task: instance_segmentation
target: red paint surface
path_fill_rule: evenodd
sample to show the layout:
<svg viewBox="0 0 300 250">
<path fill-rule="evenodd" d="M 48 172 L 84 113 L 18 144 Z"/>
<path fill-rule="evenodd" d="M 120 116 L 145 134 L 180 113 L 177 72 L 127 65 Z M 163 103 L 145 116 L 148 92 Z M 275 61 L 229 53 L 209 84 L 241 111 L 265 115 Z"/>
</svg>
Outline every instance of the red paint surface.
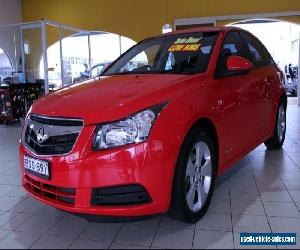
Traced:
<svg viewBox="0 0 300 250">
<path fill-rule="evenodd" d="M 216 64 L 224 35 L 230 28 L 219 29 L 220 34 L 216 44 L 206 73 L 191 75 L 134 75 L 105 77 L 99 80 L 92 80 L 88 83 L 72 85 L 41 98 L 32 108 L 32 113 L 47 116 L 77 117 L 84 119 L 84 127 L 71 153 L 66 156 L 37 157 L 51 162 L 51 180 L 47 181 L 34 176 L 29 177 L 40 182 L 61 187 L 77 188 L 76 202 L 75 206 L 67 206 L 34 195 L 40 200 L 52 206 L 73 212 L 112 215 L 133 216 L 166 212 L 169 209 L 174 171 L 181 145 L 190 128 L 200 119 L 208 119 L 214 124 L 217 133 L 219 149 L 218 175 L 254 148 L 272 135 L 275 123 L 277 107 L 280 96 L 284 93 L 284 89 L 280 82 L 277 66 L 271 66 L 254 69 L 245 74 L 214 79 L 214 75 Z M 168 105 L 164 108 L 155 122 L 147 141 L 142 143 L 118 148 L 100 151 L 93 151 L 92 144 L 96 124 L 121 119 L 131 114 L 164 101 L 168 101 Z M 144 186 L 149 193 L 153 201 L 149 204 L 120 207 L 90 207 L 90 201 L 91 189 L 95 187 L 105 187 L 135 183 Z M 20 144 L 20 158 L 21 170 L 24 175 L 23 162 L 24 154 L 35 157 L 32 153 Z"/>
</svg>

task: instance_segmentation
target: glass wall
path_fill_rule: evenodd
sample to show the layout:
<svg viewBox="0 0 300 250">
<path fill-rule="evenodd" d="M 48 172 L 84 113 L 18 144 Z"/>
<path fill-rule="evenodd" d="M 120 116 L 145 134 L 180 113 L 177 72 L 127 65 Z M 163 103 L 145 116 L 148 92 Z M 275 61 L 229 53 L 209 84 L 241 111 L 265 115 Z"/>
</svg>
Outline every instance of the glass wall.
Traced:
<svg viewBox="0 0 300 250">
<path fill-rule="evenodd" d="M 48 78 L 49 86 L 49 90 L 51 91 L 55 90 L 60 86 L 61 86 L 62 81 L 61 66 L 61 62 L 60 57 L 61 59 L 60 49 L 53 51 L 46 50 L 47 56 Z M 56 26 L 48 25 L 46 25 L 45 30 L 46 28 L 47 42 L 47 48 L 51 47 L 51 45 L 55 42 L 60 40 L 60 35 L 61 37 L 60 30 Z M 40 64 L 39 70 L 41 77 L 44 73 L 44 65 L 43 58 L 42 56 L 42 60 L 37 62 Z M 51 60 L 49 60 L 49 55 L 51 51 Z"/>
<path fill-rule="evenodd" d="M 12 61 L 11 63 L 10 59 L 4 50 L 0 48 L 0 82 L 4 80 L 4 79 L 12 74 L 13 70 Z"/>
<path fill-rule="evenodd" d="M 113 61 L 132 46 L 136 44 L 136 42 L 126 37 L 115 34 L 104 32 L 91 32 L 78 29 L 54 22 L 45 20 L 40 22 L 32 23 L 25 23 L 17 25 L 4 26 L 0 27 L 0 79 L 9 78 L 11 83 L 43 83 L 45 92 L 52 91 L 73 83 L 83 81 L 99 75 Z"/>
<path fill-rule="evenodd" d="M 7 81 L 9 80 L 18 83 L 23 81 L 22 72 L 23 68 L 22 64 L 21 41 L 21 33 L 20 26 L 8 26 L 0 27 L 0 82 Z"/>
<path fill-rule="evenodd" d="M 33 83 L 40 82 L 44 84 L 45 80 L 44 71 L 40 75 L 39 66 L 39 62 L 42 58 L 43 51 L 42 36 L 42 30 L 40 24 L 35 25 L 22 26 L 22 30 L 23 48 L 24 49 L 23 56 L 24 60 L 25 78 L 26 83 Z"/>
<path fill-rule="evenodd" d="M 63 29 L 62 30 L 62 41 L 61 39 L 62 47 L 62 54 L 63 70 L 64 74 L 63 79 L 63 86 L 79 81 L 80 78 L 86 75 L 88 79 L 88 70 L 90 66 L 91 62 L 90 63 L 89 33 L 82 33 L 84 32 L 78 33 L 79 32 Z M 55 51 L 59 45 L 59 41 L 58 43 L 51 47 L 51 51 Z M 48 60 L 53 60 L 52 55 L 49 48 L 48 52 L 49 58 Z"/>
<path fill-rule="evenodd" d="M 49 84 L 55 83 L 57 88 L 67 85 L 71 83 L 83 81 L 92 77 L 98 76 L 108 65 L 136 43 L 132 40 L 126 37 L 120 36 L 116 34 L 101 32 L 92 32 L 88 33 L 82 32 L 78 32 L 62 28 L 61 31 L 61 42 L 58 40 L 47 48 L 48 66 L 52 70 L 49 74 Z M 60 67 L 60 45 L 61 47 L 63 67 Z M 41 60 L 40 67 L 42 70 L 43 64 Z M 62 78 L 60 77 L 62 71 L 63 69 L 63 74 Z"/>
</svg>

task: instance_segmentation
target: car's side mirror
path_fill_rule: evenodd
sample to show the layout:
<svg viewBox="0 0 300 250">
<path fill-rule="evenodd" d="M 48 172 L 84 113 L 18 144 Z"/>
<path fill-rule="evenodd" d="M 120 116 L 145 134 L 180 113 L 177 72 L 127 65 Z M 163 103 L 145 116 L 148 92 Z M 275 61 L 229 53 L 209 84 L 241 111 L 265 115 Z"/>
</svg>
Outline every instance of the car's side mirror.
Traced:
<svg viewBox="0 0 300 250">
<path fill-rule="evenodd" d="M 228 72 L 237 73 L 245 73 L 251 70 L 253 67 L 252 63 L 247 59 L 243 57 L 239 56 L 229 56 L 227 60 L 227 68 Z"/>
</svg>

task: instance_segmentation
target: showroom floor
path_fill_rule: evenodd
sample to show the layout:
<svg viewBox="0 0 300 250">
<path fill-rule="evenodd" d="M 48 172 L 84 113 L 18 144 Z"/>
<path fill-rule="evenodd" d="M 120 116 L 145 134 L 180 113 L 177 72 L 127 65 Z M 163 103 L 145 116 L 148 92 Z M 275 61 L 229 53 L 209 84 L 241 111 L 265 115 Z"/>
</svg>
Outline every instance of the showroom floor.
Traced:
<svg viewBox="0 0 300 250">
<path fill-rule="evenodd" d="M 27 196 L 20 185 L 21 181 L 18 166 L 18 142 L 20 127 L 16 125 L 0 125 L 0 248 L 83 248 L 87 249 L 98 248 L 221 248 L 241 248 L 239 244 L 239 232 L 294 232 L 298 235 L 296 248 L 300 249 L 300 124 L 300 107 L 296 106 L 293 99 L 288 107 L 288 124 L 287 137 L 283 150 L 271 152 L 266 151 L 263 145 L 249 154 L 219 180 L 209 211 L 201 221 L 195 224 L 186 224 L 172 219 L 166 215 L 128 221 L 120 220 L 116 222 L 108 218 L 98 218 L 97 222 L 90 222 L 83 218 L 62 212 L 42 204 Z"/>
</svg>

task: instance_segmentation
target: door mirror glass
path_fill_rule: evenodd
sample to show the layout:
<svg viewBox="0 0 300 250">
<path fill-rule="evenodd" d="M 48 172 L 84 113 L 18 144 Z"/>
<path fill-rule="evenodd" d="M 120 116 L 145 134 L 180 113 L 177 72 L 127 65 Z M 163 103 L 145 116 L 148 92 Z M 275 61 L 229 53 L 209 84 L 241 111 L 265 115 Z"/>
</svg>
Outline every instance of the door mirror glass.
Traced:
<svg viewBox="0 0 300 250">
<path fill-rule="evenodd" d="M 250 71 L 253 67 L 252 63 L 247 59 L 243 57 L 239 56 L 229 56 L 227 60 L 227 70 L 230 72 L 245 72 Z"/>
</svg>

